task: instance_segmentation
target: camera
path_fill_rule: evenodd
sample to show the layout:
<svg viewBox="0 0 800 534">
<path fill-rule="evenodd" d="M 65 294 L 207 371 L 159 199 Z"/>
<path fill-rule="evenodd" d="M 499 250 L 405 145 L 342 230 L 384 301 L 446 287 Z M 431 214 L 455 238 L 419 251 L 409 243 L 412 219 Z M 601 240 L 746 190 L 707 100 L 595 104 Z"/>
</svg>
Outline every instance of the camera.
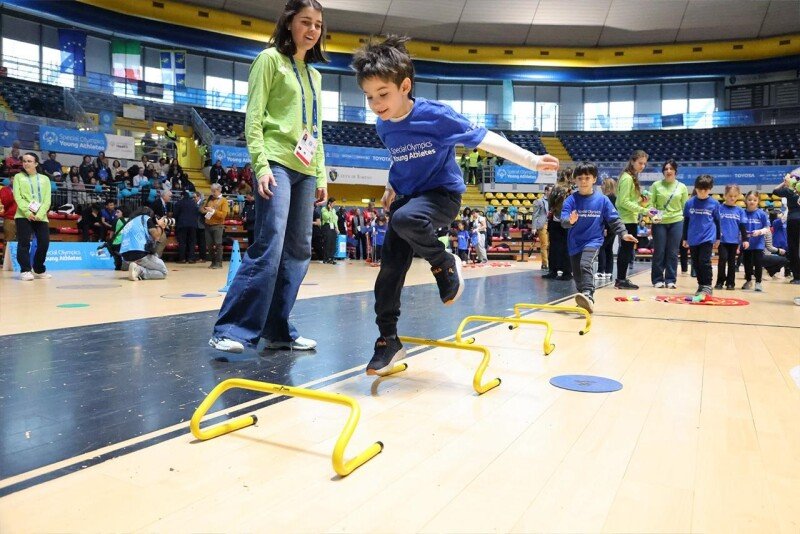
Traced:
<svg viewBox="0 0 800 534">
<path fill-rule="evenodd" d="M 176 221 L 174 218 L 166 217 L 162 217 L 158 220 L 161 221 L 165 221 L 165 226 L 168 227 L 173 227 L 176 225 Z"/>
</svg>

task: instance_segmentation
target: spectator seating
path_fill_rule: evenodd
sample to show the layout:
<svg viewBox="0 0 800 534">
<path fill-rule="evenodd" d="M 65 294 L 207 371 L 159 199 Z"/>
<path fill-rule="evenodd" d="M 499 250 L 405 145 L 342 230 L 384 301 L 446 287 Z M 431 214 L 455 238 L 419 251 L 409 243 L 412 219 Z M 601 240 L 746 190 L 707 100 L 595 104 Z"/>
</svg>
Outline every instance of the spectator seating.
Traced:
<svg viewBox="0 0 800 534">
<path fill-rule="evenodd" d="M 194 108 L 197 112 L 206 124 L 207 124 L 214 134 L 229 138 L 243 139 L 245 124 L 245 113 L 203 108 Z"/>
<path fill-rule="evenodd" d="M 63 89 L 56 86 L 18 80 L 16 79 L 5 78 L 0 81 L 0 93 L 9 105 L 12 111 L 17 113 L 62 120 L 71 120 L 64 108 L 64 102 Z"/>
<path fill-rule="evenodd" d="M 671 130 L 620 132 L 560 132 L 559 137 L 574 160 L 586 160 L 598 162 L 612 162 L 626 161 L 633 150 L 642 149 L 649 154 L 651 161 L 661 162 L 672 157 L 680 163 L 688 161 L 701 161 L 705 163 L 735 160 L 768 160 L 781 158 L 782 151 L 800 146 L 800 129 L 795 127 L 754 127 L 750 128 L 723 128 L 696 130 Z M 759 164 L 753 161 L 749 164 Z"/>
</svg>

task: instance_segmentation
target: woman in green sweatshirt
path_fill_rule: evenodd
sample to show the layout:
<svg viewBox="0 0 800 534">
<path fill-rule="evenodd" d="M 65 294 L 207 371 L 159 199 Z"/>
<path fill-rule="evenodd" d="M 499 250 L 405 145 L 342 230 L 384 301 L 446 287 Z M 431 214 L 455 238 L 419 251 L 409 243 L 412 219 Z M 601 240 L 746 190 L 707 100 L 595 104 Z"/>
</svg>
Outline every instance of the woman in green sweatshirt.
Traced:
<svg viewBox="0 0 800 534">
<path fill-rule="evenodd" d="M 616 207 L 621 220 L 625 225 L 628 232 L 635 236 L 639 216 L 648 214 L 649 209 L 641 205 L 642 195 L 638 177 L 646 166 L 648 159 L 647 153 L 642 150 L 636 150 L 632 154 L 626 167 L 618 179 Z M 621 240 L 618 252 L 617 265 L 617 277 L 615 283 L 615 289 L 640 289 L 637 285 L 633 284 L 627 277 L 628 268 L 634 257 L 634 243 Z"/>
<path fill-rule="evenodd" d="M 678 257 L 682 233 L 683 219 L 683 209 L 688 199 L 688 191 L 685 185 L 677 180 L 677 163 L 672 159 L 668 159 L 662 167 L 663 179 L 654 183 L 650 191 L 650 206 L 659 211 L 653 218 L 652 232 L 654 241 L 654 248 L 651 271 L 651 280 L 655 288 L 665 288 L 676 289 Z"/>
<path fill-rule="evenodd" d="M 17 257 L 21 272 L 20 280 L 29 281 L 51 277 L 46 271 L 45 262 L 49 244 L 49 221 L 47 216 L 51 202 L 51 185 L 48 177 L 37 172 L 39 161 L 38 155 L 30 151 L 22 156 L 23 171 L 15 175 L 13 183 L 13 193 L 17 208 L 15 219 L 18 240 Z M 33 234 L 37 240 L 37 246 L 33 261 L 33 273 L 31 268 L 30 245 Z"/>
<path fill-rule="evenodd" d="M 249 71 L 245 134 L 254 172 L 256 197 L 254 242 L 249 246 L 223 303 L 209 344 L 216 349 L 227 352 L 242 352 L 245 344 L 254 348 L 263 337 L 268 349 L 313 350 L 317 341 L 301 337 L 288 320 L 310 261 L 313 210 L 315 202 L 324 205 L 327 195 L 322 130 L 321 74 L 310 65 L 315 62 L 327 62 L 322 47 L 326 39 L 322 5 L 316 0 L 289 0 L 276 24 L 269 46 L 256 57 Z"/>
</svg>

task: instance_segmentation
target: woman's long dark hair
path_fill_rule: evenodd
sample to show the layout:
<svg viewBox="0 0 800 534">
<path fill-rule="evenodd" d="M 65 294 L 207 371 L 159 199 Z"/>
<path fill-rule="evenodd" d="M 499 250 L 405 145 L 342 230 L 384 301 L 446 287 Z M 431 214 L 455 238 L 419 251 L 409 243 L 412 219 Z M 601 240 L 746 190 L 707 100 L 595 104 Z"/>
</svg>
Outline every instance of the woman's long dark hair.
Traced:
<svg viewBox="0 0 800 534">
<path fill-rule="evenodd" d="M 323 8 L 319 1 L 315 0 L 288 0 L 286 4 L 283 12 L 277 22 L 269 43 L 284 55 L 293 56 L 297 51 L 296 46 L 293 40 L 290 26 L 293 19 L 296 14 L 305 8 L 311 8 L 323 14 Z M 305 63 L 328 63 L 329 61 L 324 50 L 326 38 L 326 25 L 323 17 L 323 21 L 319 39 L 312 49 L 307 51 L 305 59 Z"/>
</svg>

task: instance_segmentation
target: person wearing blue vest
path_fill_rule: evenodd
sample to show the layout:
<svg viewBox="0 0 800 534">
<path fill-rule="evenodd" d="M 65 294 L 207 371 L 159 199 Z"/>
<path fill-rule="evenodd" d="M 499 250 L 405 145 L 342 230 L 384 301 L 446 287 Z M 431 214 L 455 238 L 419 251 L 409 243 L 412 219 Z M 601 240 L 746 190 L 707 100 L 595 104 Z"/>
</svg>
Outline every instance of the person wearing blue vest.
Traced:
<svg viewBox="0 0 800 534">
<path fill-rule="evenodd" d="M 367 367 L 367 375 L 382 375 L 390 371 L 397 360 L 405 357 L 405 351 L 397 336 L 401 292 L 415 253 L 428 262 L 438 286 L 441 301 L 446 305 L 452 304 L 463 294 L 462 261 L 443 247 L 437 236 L 436 229 L 449 226 L 459 212 L 462 194 L 467 190 L 455 155 L 455 144 L 481 148 L 532 170 L 557 170 L 559 160 L 549 155 L 539 157 L 511 143 L 502 137 L 474 124 L 445 104 L 413 96 L 414 66 L 405 45 L 408 38 L 391 36 L 380 42 L 370 41 L 355 53 L 351 67 L 372 111 L 377 115 L 376 126 L 377 134 L 389 152 L 392 162 L 382 203 L 390 216 L 382 252 L 381 267 L 375 285 L 375 309 L 379 335 L 374 347 L 374 354 Z"/>
<path fill-rule="evenodd" d="M 13 194 L 17 207 L 15 218 L 18 244 L 17 253 L 17 259 L 21 271 L 20 280 L 24 281 L 51 278 L 50 274 L 46 273 L 45 262 L 49 245 L 49 224 L 48 213 L 51 202 L 51 185 L 47 176 L 38 173 L 39 158 L 37 154 L 30 152 L 22 156 L 23 171 L 14 176 L 13 185 Z M 33 258 L 33 270 L 31 270 L 30 245 L 33 234 L 37 241 L 36 251 Z"/>
<path fill-rule="evenodd" d="M 120 252 L 123 259 L 129 263 L 128 277 L 131 281 L 148 280 L 158 280 L 166 278 L 168 271 L 165 264 L 155 253 L 156 245 L 162 238 L 165 232 L 166 224 L 166 218 L 157 219 L 151 209 L 147 207 L 142 207 L 132 213 L 127 223 L 122 229 L 120 233 L 122 237 Z"/>
<path fill-rule="evenodd" d="M 684 207 L 684 220 L 682 240 L 683 247 L 690 249 L 693 264 L 697 272 L 698 288 L 694 296 L 709 295 L 713 293 L 712 283 L 713 275 L 711 260 L 713 249 L 718 247 L 721 234 L 719 202 L 710 196 L 713 185 L 713 177 L 706 174 L 697 177 L 695 181 L 695 191 L 696 195 L 688 200 Z"/>
<path fill-rule="evenodd" d="M 562 227 L 568 229 L 567 240 L 567 247 L 577 292 L 575 299 L 578 306 L 592 313 L 594 306 L 594 278 L 593 265 L 599 250 L 603 244 L 606 227 L 623 241 L 637 244 L 637 238 L 629 234 L 625 224 L 621 222 L 619 214 L 609 198 L 601 192 L 593 191 L 599 170 L 594 163 L 581 162 L 574 169 L 573 175 L 579 190 L 565 199 L 559 216 Z"/>
</svg>

